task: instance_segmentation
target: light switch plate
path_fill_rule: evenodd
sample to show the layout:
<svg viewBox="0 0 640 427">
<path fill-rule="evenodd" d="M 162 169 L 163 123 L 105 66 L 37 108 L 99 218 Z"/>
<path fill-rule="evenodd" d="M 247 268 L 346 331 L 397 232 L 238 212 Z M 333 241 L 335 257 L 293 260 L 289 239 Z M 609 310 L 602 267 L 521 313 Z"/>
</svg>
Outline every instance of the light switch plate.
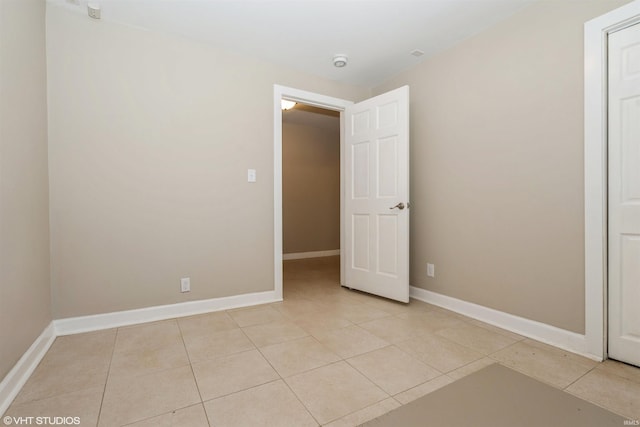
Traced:
<svg viewBox="0 0 640 427">
<path fill-rule="evenodd" d="M 186 277 L 188 278 L 181 278 L 181 292 L 190 292 L 190 278 Z"/>
<path fill-rule="evenodd" d="M 250 183 L 256 182 L 256 170 L 254 169 L 248 169 L 248 173 L 247 176 L 248 182 L 252 182 Z"/>
<path fill-rule="evenodd" d="M 435 276 L 435 265 L 430 263 L 428 263 L 427 266 L 427 276 L 430 277 L 434 278 Z"/>
</svg>

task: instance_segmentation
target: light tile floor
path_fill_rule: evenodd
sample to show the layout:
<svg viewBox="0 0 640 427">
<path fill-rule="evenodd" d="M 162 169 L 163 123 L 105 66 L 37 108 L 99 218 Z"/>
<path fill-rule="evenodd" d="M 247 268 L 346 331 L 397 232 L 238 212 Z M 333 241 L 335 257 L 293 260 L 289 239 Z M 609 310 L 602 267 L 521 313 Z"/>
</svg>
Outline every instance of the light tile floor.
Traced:
<svg viewBox="0 0 640 427">
<path fill-rule="evenodd" d="M 338 257 L 285 262 L 285 298 L 284 302 L 58 338 L 5 415 L 14 416 L 80 416 L 82 426 L 318 426 L 355 426 L 405 404 L 491 364 L 497 362 L 634 420 L 640 419 L 640 369 L 612 361 L 599 363 L 418 301 L 406 305 L 338 287 Z"/>
</svg>

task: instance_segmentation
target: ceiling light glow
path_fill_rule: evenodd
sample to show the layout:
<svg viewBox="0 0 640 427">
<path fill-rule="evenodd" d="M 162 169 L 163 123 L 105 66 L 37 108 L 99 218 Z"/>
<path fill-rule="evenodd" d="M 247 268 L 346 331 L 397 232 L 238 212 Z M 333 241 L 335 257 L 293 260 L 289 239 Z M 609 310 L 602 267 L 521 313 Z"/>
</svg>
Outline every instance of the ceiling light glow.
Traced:
<svg viewBox="0 0 640 427">
<path fill-rule="evenodd" d="M 283 99 L 281 101 L 281 106 L 282 110 L 289 110 L 293 108 L 296 104 L 296 102 Z"/>
</svg>

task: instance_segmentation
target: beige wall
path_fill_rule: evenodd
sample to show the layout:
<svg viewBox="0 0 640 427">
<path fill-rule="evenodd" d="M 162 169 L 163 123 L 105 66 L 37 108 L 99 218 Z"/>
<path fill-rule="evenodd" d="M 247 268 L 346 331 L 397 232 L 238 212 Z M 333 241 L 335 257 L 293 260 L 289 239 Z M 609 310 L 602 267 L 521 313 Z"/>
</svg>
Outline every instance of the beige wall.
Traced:
<svg viewBox="0 0 640 427">
<path fill-rule="evenodd" d="M 0 0 L 0 374 L 1 380 L 51 321 L 50 302 L 47 155 L 47 112 L 45 54 L 45 4 L 43 0 Z"/>
<path fill-rule="evenodd" d="M 530 6 L 508 20 L 392 79 L 373 91 L 379 93 L 406 84 L 411 86 L 411 283 L 419 287 L 580 333 L 584 333 L 583 138 L 583 23 L 627 2 L 598 0 L 594 1 L 545 1 Z M 426 277 L 426 262 L 436 263 L 435 279 Z"/>
<path fill-rule="evenodd" d="M 341 85 L 223 51 L 187 40 L 99 21 L 50 5 L 46 16 L 49 96 L 49 149 L 53 316 L 59 318 L 267 290 L 273 287 L 272 85 L 276 83 L 352 100 L 367 98 L 369 89 Z M 526 9 L 514 17 L 374 89 L 376 94 L 409 83 L 412 91 L 412 284 L 574 331 L 584 331 L 582 140 L 582 23 L 627 1 L 602 1 L 542 2 Z M 11 343 L 2 345 L 0 373 L 6 371 L 48 322 L 46 118 L 42 22 L 43 5 L 41 1 L 2 0 L 1 101 L 2 247 L 1 323 Z M 193 292 L 178 293 L 179 277 L 191 276 Z M 258 183 L 246 183 L 246 168 L 258 169 Z M 426 261 L 436 263 L 436 279 L 425 278 Z M 17 306 L 24 320 L 18 329 L 12 321 Z"/>
<path fill-rule="evenodd" d="M 273 83 L 353 100 L 368 97 L 369 89 L 345 86 L 219 50 L 189 40 L 91 19 L 49 4 L 47 14 L 53 311 L 55 319 L 269 290 L 273 287 Z M 179 294 L 179 277 L 191 277 L 191 293 Z M 257 169 L 257 183 L 247 183 L 247 168 Z"/>
<path fill-rule="evenodd" d="M 330 128 L 287 122 L 285 117 L 283 126 L 283 253 L 296 253 L 340 249 L 340 125 L 339 118 L 326 119 L 333 121 L 334 126 Z"/>
</svg>

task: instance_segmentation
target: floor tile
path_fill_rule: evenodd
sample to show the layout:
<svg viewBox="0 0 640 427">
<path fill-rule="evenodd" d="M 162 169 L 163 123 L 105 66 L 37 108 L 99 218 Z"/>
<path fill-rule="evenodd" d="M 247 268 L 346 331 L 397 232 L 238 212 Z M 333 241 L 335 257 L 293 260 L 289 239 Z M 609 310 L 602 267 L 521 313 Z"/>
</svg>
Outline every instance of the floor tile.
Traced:
<svg viewBox="0 0 640 427">
<path fill-rule="evenodd" d="M 511 338 L 505 336 L 481 327 L 467 323 L 450 328 L 439 330 L 436 334 L 487 355 L 500 350 L 518 341 L 518 340 Z"/>
<path fill-rule="evenodd" d="M 366 300 L 366 304 L 370 306 L 391 314 L 400 314 L 406 312 L 411 303 L 404 303 L 372 295 Z"/>
<path fill-rule="evenodd" d="M 394 316 L 391 316 L 366 322 L 359 324 L 360 327 L 372 333 L 382 339 L 392 343 L 400 342 L 414 337 L 418 335 L 419 329 L 408 321 Z"/>
<path fill-rule="evenodd" d="M 18 417 L 70 417 L 77 418 L 81 425 L 92 426 L 97 425 L 99 412 L 102 400 L 104 388 L 101 386 L 69 393 L 57 395 L 52 397 L 19 405 L 13 404 L 3 416 Z M 55 424 L 55 419 L 54 421 L 49 424 Z"/>
<path fill-rule="evenodd" d="M 353 323 L 343 318 L 339 317 L 334 314 L 328 313 L 309 312 L 303 317 L 298 317 L 294 320 L 297 326 L 301 327 L 303 329 L 308 333 L 313 335 L 316 334 L 355 325 Z"/>
<path fill-rule="evenodd" d="M 348 358 L 387 346 L 389 343 L 379 338 L 358 326 L 354 326 L 318 333 L 315 336 L 322 344 L 344 358 Z"/>
<path fill-rule="evenodd" d="M 214 360 L 192 364 L 193 369 L 203 401 L 205 401 L 263 384 L 280 378 L 277 373 L 257 350 L 253 350 L 219 358 Z"/>
<path fill-rule="evenodd" d="M 184 338 L 185 344 L 191 363 L 196 363 L 249 350 L 255 349 L 254 345 L 240 328 L 204 335 L 189 336 Z"/>
<path fill-rule="evenodd" d="M 480 370 L 497 362 L 490 358 L 487 357 L 480 359 L 454 370 L 447 373 L 447 375 L 454 380 L 457 380 Z"/>
<path fill-rule="evenodd" d="M 99 425 L 107 427 L 118 426 L 142 420 L 195 404 L 200 402 L 200 396 L 190 367 L 186 366 L 142 376 L 132 377 L 109 378 L 105 392 L 100 418 Z"/>
<path fill-rule="evenodd" d="M 419 300 L 412 297 L 411 296 L 410 301 L 408 308 L 409 308 L 408 312 L 417 311 L 415 312 L 426 311 L 431 311 L 436 310 L 437 306 Z"/>
<path fill-rule="evenodd" d="M 260 386 L 205 402 L 205 407 L 213 426 L 263 426 L 267 427 L 288 426 L 304 427 L 309 426 L 317 426 L 318 424 L 311 415 L 282 380 L 278 380 Z"/>
<path fill-rule="evenodd" d="M 117 329 L 108 329 L 108 330 L 62 336 L 57 337 L 41 363 L 55 365 L 67 363 L 71 359 L 92 359 L 92 361 L 100 361 L 110 358 L 114 347 Z"/>
<path fill-rule="evenodd" d="M 361 304 L 348 302 L 337 306 L 334 305 L 332 309 L 329 309 L 328 313 L 334 313 L 339 317 L 343 318 L 357 324 L 384 317 L 390 316 L 392 314 L 366 304 Z"/>
<path fill-rule="evenodd" d="M 206 335 L 234 329 L 239 327 L 227 312 L 221 311 L 220 312 L 216 312 L 199 315 L 180 318 L 178 320 L 178 324 L 183 337 L 185 338 Z"/>
<path fill-rule="evenodd" d="M 284 301 L 271 304 L 271 307 L 275 309 L 285 316 L 294 319 L 301 319 L 311 314 L 321 314 L 323 309 L 322 305 L 314 301 L 302 298 L 286 298 Z"/>
<path fill-rule="evenodd" d="M 168 369 L 189 365 L 189 360 L 182 339 L 174 344 L 152 349 L 143 347 L 126 351 L 114 351 L 109 373 L 109 377 L 124 376 L 134 376 L 143 375 Z"/>
<path fill-rule="evenodd" d="M 413 338 L 397 344 L 399 348 L 405 351 L 427 364 L 444 373 L 459 368 L 483 357 L 481 353 L 436 335 L 423 335 L 419 338 Z"/>
<path fill-rule="evenodd" d="M 338 361 L 340 357 L 325 347 L 313 337 L 305 337 L 295 340 L 264 347 L 260 350 L 263 355 L 282 377 L 286 377 L 303 372 Z"/>
<path fill-rule="evenodd" d="M 19 404 L 51 397 L 65 393 L 102 386 L 106 383 L 110 360 L 112 356 L 116 334 L 116 330 L 105 331 L 57 337 L 48 352 L 17 396 L 13 403 Z"/>
<path fill-rule="evenodd" d="M 252 342 L 258 347 L 262 347 L 287 341 L 303 337 L 308 335 L 308 333 L 290 321 L 275 321 L 269 323 L 251 326 L 242 329 Z"/>
<path fill-rule="evenodd" d="M 125 425 L 128 427 L 209 427 L 209 423 L 203 406 L 202 404 L 197 404 L 195 405 L 180 409 L 141 421 Z"/>
<path fill-rule="evenodd" d="M 144 375 L 155 372 L 187 365 L 189 362 L 178 324 L 176 320 L 168 320 L 120 328 L 118 331 L 109 372 L 109 376 L 131 376 Z"/>
<path fill-rule="evenodd" d="M 388 346 L 365 354 L 348 359 L 347 362 L 390 395 L 394 395 L 423 383 L 429 380 L 441 375 L 439 371 L 421 362 L 394 346 Z"/>
<path fill-rule="evenodd" d="M 300 400 L 320 424 L 324 424 L 330 422 L 390 397 L 360 373 L 345 362 L 341 361 L 330 365 L 290 377 L 285 380 Z"/>
<path fill-rule="evenodd" d="M 394 396 L 394 398 L 402 404 L 406 404 L 430 393 L 454 382 L 454 380 L 445 375 L 443 375 L 420 385 Z"/>
<path fill-rule="evenodd" d="M 609 359 L 598 365 L 596 369 L 601 369 L 605 371 L 628 379 L 636 382 L 640 383 L 640 367 L 637 367 L 613 360 Z"/>
<path fill-rule="evenodd" d="M 496 353 L 492 354 L 491 358 L 499 361 L 504 365 L 525 374 L 559 388 L 565 388 L 598 364 L 596 362 L 551 346 L 527 339 L 516 343 Z"/>
<path fill-rule="evenodd" d="M 240 327 L 244 327 L 272 322 L 278 320 L 286 320 L 284 315 L 269 305 L 264 305 L 262 306 L 245 308 L 226 311 Z"/>
<path fill-rule="evenodd" d="M 470 317 L 468 317 L 450 309 L 440 306 L 433 304 L 432 307 L 434 309 L 429 311 L 434 311 L 442 313 L 452 317 L 458 318 L 459 320 L 468 321 Z"/>
<path fill-rule="evenodd" d="M 382 401 L 358 411 L 325 425 L 327 427 L 356 427 L 366 422 L 379 417 L 401 406 L 394 398 L 389 398 Z"/>
<path fill-rule="evenodd" d="M 570 386 L 565 390 L 568 392 L 631 419 L 640 421 L 640 383 L 616 375 L 610 374 L 600 369 L 595 369 L 585 375 Z"/>
<path fill-rule="evenodd" d="M 489 324 L 478 320 L 472 319 L 468 319 L 468 322 L 476 326 L 478 326 L 505 336 L 511 338 L 515 341 L 519 341 L 525 339 L 525 337 L 507 330 Z"/>
<path fill-rule="evenodd" d="M 339 287 L 339 292 L 331 294 L 324 294 L 328 297 L 323 300 L 328 303 L 337 303 L 335 302 L 358 304 L 363 304 L 370 300 L 372 296 L 370 294 L 350 289 L 343 287 Z"/>
<path fill-rule="evenodd" d="M 182 341 L 182 336 L 176 319 L 143 324 L 119 328 L 114 351 L 124 353 L 131 351 L 138 351 L 141 349 L 154 349 L 173 345 Z"/>
<path fill-rule="evenodd" d="M 462 320 L 438 310 L 419 311 L 409 311 L 409 312 L 397 315 L 397 317 L 406 320 L 416 328 L 417 328 L 420 333 L 432 334 L 440 330 L 455 327 L 464 324 Z"/>
</svg>

